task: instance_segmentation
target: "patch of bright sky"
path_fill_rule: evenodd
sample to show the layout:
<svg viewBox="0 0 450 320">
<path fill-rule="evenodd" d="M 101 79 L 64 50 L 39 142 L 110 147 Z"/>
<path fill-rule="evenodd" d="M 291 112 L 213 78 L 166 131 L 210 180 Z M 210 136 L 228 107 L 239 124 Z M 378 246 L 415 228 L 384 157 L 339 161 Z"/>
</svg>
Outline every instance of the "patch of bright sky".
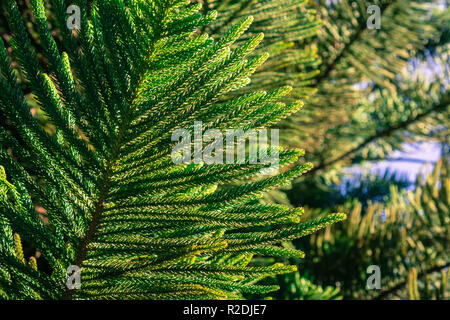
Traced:
<svg viewBox="0 0 450 320">
<path fill-rule="evenodd" d="M 381 175 L 387 170 L 399 176 L 407 178 L 410 182 L 414 182 L 419 174 L 426 174 L 432 171 L 433 166 L 439 159 L 441 155 L 441 146 L 439 143 L 427 142 L 418 142 L 420 143 L 408 144 L 403 145 L 404 150 L 396 150 L 385 160 L 361 166 L 354 166 L 346 170 L 350 173 L 363 172 L 368 172 Z"/>
</svg>

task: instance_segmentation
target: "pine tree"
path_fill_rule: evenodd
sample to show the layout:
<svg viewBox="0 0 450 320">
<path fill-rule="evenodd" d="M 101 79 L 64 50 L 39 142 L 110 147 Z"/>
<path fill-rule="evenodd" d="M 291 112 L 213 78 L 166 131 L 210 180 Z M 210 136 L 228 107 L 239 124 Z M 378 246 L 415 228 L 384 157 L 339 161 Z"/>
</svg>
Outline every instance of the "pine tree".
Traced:
<svg viewBox="0 0 450 320">
<path fill-rule="evenodd" d="M 345 214 L 334 214 L 300 224 L 301 208 L 291 209 L 285 206 L 259 204 L 257 200 L 264 191 L 285 183 L 311 169 L 311 164 L 290 165 L 303 155 L 303 150 L 279 150 L 280 165 L 286 168 L 276 175 L 257 177 L 266 164 L 250 164 L 247 157 L 244 164 L 216 165 L 189 164 L 173 165 L 171 133 L 178 128 L 192 128 L 194 120 L 202 121 L 205 128 L 260 128 L 269 126 L 299 109 L 301 102 L 284 103 L 280 102 L 291 90 L 288 86 L 238 95 L 232 93 L 250 82 L 249 78 L 267 58 L 267 53 L 255 50 L 263 38 L 262 29 L 246 32 L 253 19 L 245 16 L 235 22 L 227 18 L 220 25 L 220 32 L 214 39 L 204 32 L 217 16 L 215 11 L 202 10 L 201 5 L 182 0 L 137 1 L 113 0 L 93 1 L 91 7 L 86 0 L 73 1 L 81 10 L 81 28 L 74 33 L 66 27 L 66 5 L 64 0 L 50 0 L 63 49 L 59 48 L 49 27 L 43 0 L 31 0 L 33 20 L 45 66 L 39 60 L 15 0 L 2 1 L 11 37 L 12 55 L 8 53 L 3 42 L 0 46 L 0 109 L 8 124 L 0 126 L 0 296 L 5 299 L 182 299 L 241 298 L 248 293 L 265 293 L 278 287 L 257 284 L 265 277 L 295 270 L 295 266 L 279 264 L 257 266 L 252 264 L 253 255 L 295 257 L 304 255 L 301 251 L 285 249 L 278 243 L 306 235 L 344 218 Z M 54 129 L 54 135 L 47 133 L 30 113 L 30 105 L 18 80 L 18 74 Z M 66 286 L 69 266 L 81 266 L 81 289 L 69 290 Z"/>
</svg>

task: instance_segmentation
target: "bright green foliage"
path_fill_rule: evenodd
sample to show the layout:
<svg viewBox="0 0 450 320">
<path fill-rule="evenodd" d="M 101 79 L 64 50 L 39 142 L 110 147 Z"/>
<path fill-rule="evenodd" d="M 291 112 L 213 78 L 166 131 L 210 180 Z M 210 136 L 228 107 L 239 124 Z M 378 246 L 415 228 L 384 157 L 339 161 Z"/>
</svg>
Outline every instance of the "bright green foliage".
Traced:
<svg viewBox="0 0 450 320">
<path fill-rule="evenodd" d="M 184 0 L 150 1 L 96 0 L 88 13 L 86 0 L 75 1 L 82 11 L 81 29 L 73 33 L 66 27 L 66 6 L 63 0 L 50 0 L 64 48 L 60 51 L 49 29 L 42 0 L 31 0 L 35 26 L 47 65 L 45 74 L 31 44 L 15 0 L 6 0 L 3 4 L 11 34 L 12 58 L 4 46 L 0 45 L 0 109 L 16 134 L 0 126 L 0 164 L 7 170 L 1 172 L 0 239 L 0 295 L 8 299 L 51 299 L 66 298 L 89 299 L 178 299 L 240 298 L 246 293 L 257 294 L 275 290 L 277 286 L 264 286 L 256 283 L 265 277 L 293 271 L 296 267 L 279 264 L 256 266 L 251 263 L 253 255 L 299 257 L 301 252 L 280 247 L 278 243 L 306 235 L 344 218 L 344 214 L 334 214 L 304 223 L 299 223 L 302 210 L 283 206 L 258 204 L 257 200 L 263 191 L 285 183 L 310 169 L 312 164 L 293 165 L 273 176 L 256 178 L 264 164 L 216 165 L 174 165 L 170 155 L 174 143 L 169 139 L 176 128 L 192 128 L 194 120 L 203 121 L 203 129 L 237 127 L 244 129 L 264 127 L 278 121 L 298 109 L 302 102 L 286 104 L 280 102 L 291 90 L 287 87 L 249 93 L 224 100 L 224 96 L 249 83 L 249 78 L 267 58 L 267 53 L 253 51 L 263 39 L 263 25 L 257 25 L 252 33 L 245 33 L 254 18 L 244 15 L 235 21 L 218 22 L 221 36 L 214 39 L 201 32 L 216 17 L 216 13 L 198 14 L 201 7 Z M 22 76 L 47 118 L 55 127 L 55 136 L 49 135 L 30 114 L 30 107 L 18 82 L 16 72 Z M 81 266 L 81 290 L 69 290 L 65 287 L 69 265 Z M 302 150 L 280 150 L 280 165 L 285 166 L 298 160 Z M 41 254 L 38 260 L 25 254 L 21 248 L 24 243 Z M 34 206 L 45 208 L 45 220 L 38 215 Z M 227 182 L 235 182 L 231 187 L 216 187 Z M 305 28 L 314 28 L 311 17 Z M 13 70 L 11 57 L 20 67 Z M 42 269 L 40 263 L 43 259 L 49 267 Z"/>
<path fill-rule="evenodd" d="M 408 298 L 408 293 L 405 289 L 408 282 L 408 274 L 415 269 L 419 276 L 420 296 L 431 298 L 430 282 L 435 282 L 439 272 L 450 265 L 449 249 L 450 243 L 450 170 L 448 158 L 444 158 L 436 164 L 434 171 L 424 179 L 418 179 L 415 191 L 403 192 L 393 189 L 389 200 L 384 203 L 378 202 L 368 204 L 367 208 L 362 208 L 361 203 L 357 201 L 350 201 L 340 209 L 350 213 L 348 219 L 335 227 L 327 228 L 325 232 L 313 235 L 305 241 L 300 240 L 299 246 L 308 248 L 309 254 L 300 266 L 303 272 L 308 272 L 322 285 L 339 283 L 344 298 L 390 298 L 395 297 Z M 381 290 L 368 290 L 365 285 L 369 275 L 366 270 L 369 265 L 379 265 L 381 272 Z M 305 217 L 315 216 L 314 210 L 305 210 Z M 434 297 L 443 297 L 442 293 Z M 443 288 L 438 283 L 437 288 Z"/>
<path fill-rule="evenodd" d="M 279 282 L 280 288 L 279 293 L 277 292 L 276 298 L 280 299 L 289 300 L 341 300 L 342 296 L 340 295 L 339 288 L 328 286 L 324 288 L 320 286 L 313 283 L 312 281 L 305 277 L 302 277 L 298 271 L 297 273 L 287 274 L 285 276 L 281 277 Z"/>
</svg>

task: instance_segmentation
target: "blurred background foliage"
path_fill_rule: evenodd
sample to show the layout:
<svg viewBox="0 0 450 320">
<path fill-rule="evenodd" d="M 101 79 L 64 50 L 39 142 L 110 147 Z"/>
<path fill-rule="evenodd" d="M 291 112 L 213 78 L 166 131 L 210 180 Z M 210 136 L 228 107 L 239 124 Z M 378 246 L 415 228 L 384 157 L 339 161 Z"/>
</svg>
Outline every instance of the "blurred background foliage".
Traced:
<svg viewBox="0 0 450 320">
<path fill-rule="evenodd" d="M 249 297 L 284 299 L 449 299 L 448 276 L 450 237 L 449 96 L 450 12 L 448 0 L 204 0 L 197 0 L 203 4 L 203 11 L 218 10 L 217 21 L 198 32 L 207 32 L 214 38 L 227 31 L 225 26 L 251 14 L 255 19 L 250 29 L 239 41 L 245 41 L 256 33 L 265 32 L 264 42 L 254 54 L 269 52 L 271 57 L 255 74 L 246 87 L 233 93 L 237 95 L 257 90 L 270 90 L 287 84 L 294 88 L 289 99 L 304 99 L 304 108 L 280 125 L 282 144 L 306 149 L 306 160 L 314 163 L 313 170 L 287 187 L 267 194 L 263 201 L 305 207 L 303 220 L 334 212 L 346 212 L 350 216 L 346 221 L 295 242 L 285 244 L 308 252 L 304 259 L 296 259 L 300 272 L 266 280 L 280 285 L 280 291 L 270 297 Z M 417 143 L 434 143 L 441 149 L 439 160 L 433 164 L 434 168 L 418 175 L 416 181 L 389 168 L 390 162 L 385 163 L 383 172 L 372 170 L 383 160 L 390 159 L 393 152 Z M 381 290 L 369 290 L 366 286 L 369 265 L 379 265 L 381 272 Z M 380 9 L 381 29 L 368 29 L 369 5 L 377 5 Z M 53 129 L 37 106 L 30 111 L 50 133 Z M 29 0 L 20 0 L 19 5 L 24 17 L 31 21 Z M 4 18 L 0 13 L 0 32 L 7 44 L 9 39 Z M 35 35 L 31 42 L 39 49 L 39 41 Z M 33 36 L 33 23 L 26 25 Z M 32 104 L 33 98 L 30 94 L 26 97 Z"/>
<path fill-rule="evenodd" d="M 272 53 L 269 59 L 244 90 L 271 89 L 280 85 L 294 86 L 292 99 L 301 98 L 306 102 L 304 108 L 280 125 L 283 144 L 306 149 L 306 160 L 315 163 L 313 170 L 286 188 L 266 194 L 265 201 L 305 207 L 304 219 L 336 211 L 349 213 L 349 220 L 291 245 L 308 252 L 304 259 L 298 259 L 299 274 L 273 278 L 282 288 L 273 298 L 280 299 L 449 299 L 446 273 L 449 262 L 449 213 L 448 161 L 449 131 L 449 37 L 450 13 L 447 1 L 414 1 L 392 0 L 354 1 L 346 0 L 324 1 L 254 1 L 248 0 L 204 1 L 203 5 L 219 11 L 219 19 L 215 28 L 206 32 L 221 31 L 224 24 L 250 14 L 255 16 L 252 32 L 271 30 L 261 49 Z M 385 162 L 383 171 L 373 169 L 400 149 L 408 156 L 408 146 L 435 144 L 443 150 L 431 175 L 420 174 L 414 182 L 410 176 L 418 174 L 408 171 L 412 158 L 406 159 L 403 174 L 389 168 L 392 162 Z M 379 265 L 381 272 L 381 290 L 369 290 L 366 286 L 369 265 Z M 371 4 L 380 7 L 380 29 L 368 29 L 367 20 L 372 13 L 367 10 Z M 312 16 L 317 16 L 321 21 L 297 29 Z M 419 158 L 431 158 L 418 152 Z"/>
<path fill-rule="evenodd" d="M 437 162 L 433 171 L 424 178 L 419 175 L 413 191 L 408 191 L 395 185 L 391 186 L 390 194 L 381 201 L 371 200 L 364 202 L 357 198 L 351 199 L 345 203 L 334 208 L 349 214 L 348 219 L 334 228 L 328 228 L 325 232 L 314 235 L 303 241 L 299 241 L 296 245 L 311 253 L 300 262 L 300 270 L 307 270 L 321 285 L 337 285 L 345 298 L 408 298 L 406 287 L 409 273 L 413 270 L 419 275 L 418 279 L 425 279 L 437 288 L 426 288 L 424 283 L 420 282 L 422 296 L 440 298 L 445 296 L 440 290 L 446 286 L 437 284 L 440 272 L 449 267 L 450 223 L 449 219 L 450 197 L 450 185 L 449 160 L 443 158 Z M 381 268 L 381 290 L 366 290 L 367 275 L 366 268 L 371 265 L 376 265 Z M 324 213 L 320 208 L 305 208 L 305 219 Z"/>
</svg>

